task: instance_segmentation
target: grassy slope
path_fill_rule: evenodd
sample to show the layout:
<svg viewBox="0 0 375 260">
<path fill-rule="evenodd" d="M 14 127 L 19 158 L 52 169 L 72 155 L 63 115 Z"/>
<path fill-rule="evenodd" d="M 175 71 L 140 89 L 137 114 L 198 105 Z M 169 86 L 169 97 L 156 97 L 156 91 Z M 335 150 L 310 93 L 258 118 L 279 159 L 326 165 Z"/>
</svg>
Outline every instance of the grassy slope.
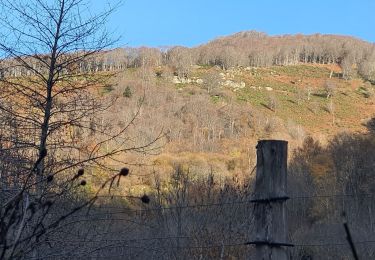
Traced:
<svg viewBox="0 0 375 260">
<path fill-rule="evenodd" d="M 242 81 L 246 83 L 246 88 L 236 91 L 237 100 L 244 102 L 244 105 L 251 105 L 258 110 L 270 116 L 276 116 L 286 121 L 290 120 L 300 125 L 310 134 L 318 134 L 331 136 L 342 130 L 357 131 L 364 131 L 365 127 L 361 124 L 363 120 L 370 117 L 374 114 L 375 110 L 374 102 L 372 97 L 366 97 L 361 90 L 365 83 L 360 79 L 355 77 L 350 80 L 343 80 L 337 76 L 340 72 L 339 68 L 331 65 L 297 65 L 293 66 L 262 68 L 252 68 L 250 71 L 242 70 L 239 75 L 235 75 L 233 81 Z M 335 84 L 337 89 L 335 95 L 331 98 L 334 105 L 334 123 L 333 120 L 333 115 L 327 111 L 327 107 L 331 100 L 326 98 L 324 88 L 324 84 L 328 79 Z M 276 111 L 272 111 L 267 107 L 270 96 L 274 96 L 277 101 L 277 106 Z M 306 85 L 312 88 L 311 100 L 307 100 Z M 331 70 L 334 71 L 332 79 L 329 78 Z M 273 89 L 270 91 L 266 90 L 266 86 Z"/>
</svg>

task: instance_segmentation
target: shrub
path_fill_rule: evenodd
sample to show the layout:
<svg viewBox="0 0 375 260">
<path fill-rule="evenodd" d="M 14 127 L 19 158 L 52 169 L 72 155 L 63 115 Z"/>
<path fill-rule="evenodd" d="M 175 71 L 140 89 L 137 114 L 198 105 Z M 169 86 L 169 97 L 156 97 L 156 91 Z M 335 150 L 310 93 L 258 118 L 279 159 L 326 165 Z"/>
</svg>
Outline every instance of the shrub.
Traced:
<svg viewBox="0 0 375 260">
<path fill-rule="evenodd" d="M 371 88 L 371 84 L 367 84 L 363 86 L 358 89 L 358 92 L 364 96 L 366 98 L 370 98 L 374 96 L 374 91 L 372 87 Z"/>
<path fill-rule="evenodd" d="M 288 120 L 287 125 L 287 129 L 289 134 L 293 139 L 298 140 L 304 140 L 305 136 L 305 132 L 302 126 L 298 125 L 292 121 L 290 120 Z"/>
<path fill-rule="evenodd" d="M 112 92 L 114 89 L 115 88 L 111 85 L 105 85 L 102 90 L 102 94 L 106 94 Z"/>
<path fill-rule="evenodd" d="M 268 108 L 275 112 L 276 112 L 276 110 L 278 107 L 278 101 L 276 97 L 272 95 L 270 95 L 268 99 L 268 105 L 267 103 Z"/>
<path fill-rule="evenodd" d="M 130 98 L 131 98 L 133 94 L 130 87 L 128 86 L 127 86 L 124 91 L 123 93 L 123 97 Z"/>
</svg>

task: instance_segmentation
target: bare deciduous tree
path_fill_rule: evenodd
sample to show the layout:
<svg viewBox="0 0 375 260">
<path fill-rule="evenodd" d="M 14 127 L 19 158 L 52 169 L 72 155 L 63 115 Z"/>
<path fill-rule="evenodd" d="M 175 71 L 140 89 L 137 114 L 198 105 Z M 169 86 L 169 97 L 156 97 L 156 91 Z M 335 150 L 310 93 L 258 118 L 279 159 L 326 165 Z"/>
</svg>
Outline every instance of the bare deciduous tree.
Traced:
<svg viewBox="0 0 375 260">
<path fill-rule="evenodd" d="M 116 159 L 117 154 L 131 151 L 144 153 L 159 137 L 142 144 L 126 134 L 132 126 L 139 111 L 119 130 L 114 131 L 103 115 L 114 102 L 114 97 L 107 95 L 98 95 L 102 87 L 109 85 L 112 74 L 106 73 L 95 74 L 90 64 L 95 61 L 97 55 L 104 52 L 116 42 L 105 28 L 105 23 L 114 9 L 110 7 L 99 14 L 91 14 L 88 3 L 83 0 L 36 0 L 26 1 L 0 0 L 1 13 L 0 22 L 2 27 L 0 31 L 1 38 L 0 49 L 2 78 L 1 76 L 0 113 L 3 130 L 1 134 L 1 164 L 5 163 L 11 167 L 2 168 L 1 185 L 3 189 L 0 195 L 1 208 L 0 221 L 0 259 L 19 258 L 32 255 L 38 257 L 38 248 L 42 247 L 44 238 L 63 221 L 95 200 L 97 195 L 61 210 L 64 200 L 71 200 L 74 192 L 87 185 L 87 179 L 81 179 L 85 169 L 90 169 L 106 167 L 107 163 Z M 126 175 L 117 172 L 100 186 L 99 191 L 107 185 L 112 186 L 115 179 Z"/>
<path fill-rule="evenodd" d="M 214 68 L 213 68 L 207 72 L 204 76 L 203 78 L 204 86 L 207 90 L 208 94 L 210 94 L 212 95 L 214 90 L 218 90 L 216 89 L 220 88 L 221 78 L 218 71 Z"/>
<path fill-rule="evenodd" d="M 329 99 L 330 97 L 334 96 L 335 93 L 337 88 L 335 83 L 332 81 L 327 80 L 324 85 L 324 89 L 326 94 L 326 98 Z"/>
</svg>

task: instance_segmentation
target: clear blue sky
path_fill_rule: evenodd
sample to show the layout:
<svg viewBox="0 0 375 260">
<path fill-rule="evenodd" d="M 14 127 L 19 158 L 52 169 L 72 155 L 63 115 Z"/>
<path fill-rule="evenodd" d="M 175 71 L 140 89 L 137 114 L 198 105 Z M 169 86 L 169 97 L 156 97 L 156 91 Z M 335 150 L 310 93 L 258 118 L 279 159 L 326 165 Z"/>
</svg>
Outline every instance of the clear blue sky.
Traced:
<svg viewBox="0 0 375 260">
<path fill-rule="evenodd" d="M 123 4 L 113 15 L 108 26 L 122 37 L 119 45 L 136 46 L 168 46 L 175 45 L 194 46 L 204 43 L 217 37 L 227 35 L 246 30 L 257 30 L 272 35 L 301 33 L 305 34 L 322 33 L 350 35 L 375 43 L 375 0 L 124 0 Z M 105 0 L 90 0 L 95 5 L 95 9 L 103 7 Z"/>
</svg>

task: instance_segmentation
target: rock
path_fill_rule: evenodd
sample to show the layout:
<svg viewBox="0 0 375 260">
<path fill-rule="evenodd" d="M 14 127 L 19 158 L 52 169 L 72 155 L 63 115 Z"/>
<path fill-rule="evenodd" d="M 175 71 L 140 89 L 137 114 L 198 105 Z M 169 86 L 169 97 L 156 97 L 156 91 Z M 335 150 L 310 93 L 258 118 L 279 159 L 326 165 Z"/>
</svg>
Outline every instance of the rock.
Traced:
<svg viewBox="0 0 375 260">
<path fill-rule="evenodd" d="M 191 79 L 187 78 L 183 78 L 181 79 L 182 83 L 187 84 L 185 83 L 190 83 L 193 81 Z"/>
<path fill-rule="evenodd" d="M 197 84 L 203 84 L 203 80 L 198 78 L 196 81 Z"/>
<path fill-rule="evenodd" d="M 268 91 L 272 91 L 274 89 L 270 87 L 266 87 L 264 88 Z"/>
<path fill-rule="evenodd" d="M 174 76 L 172 82 L 175 84 L 182 84 L 191 83 L 192 81 L 192 79 L 188 78 L 183 78 L 176 76 Z"/>
<path fill-rule="evenodd" d="M 174 84 L 178 84 L 182 83 L 179 79 L 179 77 L 178 76 L 174 76 L 172 80 L 172 81 Z"/>
<path fill-rule="evenodd" d="M 238 89 L 242 89 L 246 87 L 246 86 L 245 82 L 243 82 L 237 83 L 230 80 L 227 80 L 221 84 L 224 86 L 227 86 L 236 90 Z"/>
</svg>

